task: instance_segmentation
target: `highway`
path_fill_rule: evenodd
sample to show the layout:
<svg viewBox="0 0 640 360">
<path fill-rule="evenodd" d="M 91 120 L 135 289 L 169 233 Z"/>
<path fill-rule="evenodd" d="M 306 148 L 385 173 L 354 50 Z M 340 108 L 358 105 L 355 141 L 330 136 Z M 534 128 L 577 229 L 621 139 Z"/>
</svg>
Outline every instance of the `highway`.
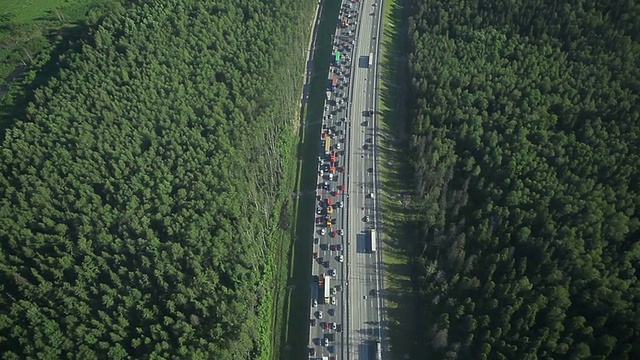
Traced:
<svg viewBox="0 0 640 360">
<path fill-rule="evenodd" d="M 316 211 L 312 269 L 313 279 L 310 310 L 309 358 L 314 359 L 349 359 L 376 360 L 382 357 L 376 350 L 376 343 L 381 341 L 380 327 L 382 303 L 377 295 L 380 289 L 379 259 L 380 255 L 370 243 L 371 229 L 375 228 L 378 217 L 376 204 L 378 191 L 375 187 L 375 140 L 376 113 L 377 105 L 375 99 L 376 84 L 377 38 L 380 16 L 378 6 L 373 0 L 343 0 L 333 44 L 333 54 L 340 52 L 341 56 L 332 63 L 327 81 L 327 95 L 323 117 L 322 144 L 318 158 L 318 182 Z M 325 287 L 329 293 L 325 299 Z M 375 235 L 373 241 L 378 244 Z"/>
<path fill-rule="evenodd" d="M 380 341 L 381 305 L 378 295 L 380 281 L 378 271 L 379 267 L 378 252 L 372 252 L 368 242 L 370 229 L 376 227 L 375 222 L 378 217 L 375 211 L 375 201 L 377 197 L 374 178 L 374 164 L 376 114 L 363 114 L 370 109 L 376 110 L 375 95 L 375 64 L 377 60 L 377 39 L 379 19 L 379 4 L 375 5 L 373 0 L 361 0 L 360 18 L 355 47 L 356 56 L 359 61 L 358 67 L 354 69 L 352 84 L 352 98 L 350 111 L 351 125 L 349 143 L 349 185 L 348 216 L 347 237 L 351 243 L 348 249 L 348 295 L 349 300 L 347 337 L 348 359 L 376 360 L 375 343 Z M 373 66 L 368 67 L 369 53 L 373 53 Z"/>
</svg>

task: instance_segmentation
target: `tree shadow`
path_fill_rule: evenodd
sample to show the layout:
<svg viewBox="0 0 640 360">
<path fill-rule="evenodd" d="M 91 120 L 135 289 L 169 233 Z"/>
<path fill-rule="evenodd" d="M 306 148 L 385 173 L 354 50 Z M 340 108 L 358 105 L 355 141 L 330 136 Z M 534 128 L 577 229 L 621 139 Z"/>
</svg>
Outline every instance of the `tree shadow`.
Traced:
<svg viewBox="0 0 640 360">
<path fill-rule="evenodd" d="M 382 221 L 381 238 L 385 256 L 383 258 L 384 286 L 379 295 L 384 299 L 383 320 L 381 325 L 387 346 L 384 351 L 388 358 L 422 358 L 421 347 L 418 340 L 422 338 L 423 327 L 419 321 L 422 317 L 418 294 L 416 244 L 413 240 L 416 236 L 415 212 L 412 206 L 412 173 L 409 161 L 409 130 L 410 124 L 407 107 L 409 84 L 407 53 L 408 49 L 408 40 L 407 18 L 408 0 L 398 0 L 385 7 L 385 24 L 383 28 L 382 46 L 384 50 L 380 66 L 381 74 L 381 81 L 379 93 L 381 105 L 380 121 L 382 126 L 378 133 L 378 144 L 376 150 L 379 154 L 381 174 L 379 188 L 381 192 Z"/>
<path fill-rule="evenodd" d="M 311 68 L 308 84 L 305 88 L 305 96 L 300 114 L 299 138 L 301 139 L 297 149 L 299 163 L 298 184 L 297 222 L 295 232 L 297 236 L 293 242 L 292 257 L 293 264 L 289 281 L 292 285 L 288 299 L 289 312 L 286 329 L 282 334 L 281 344 L 289 350 L 280 354 L 282 359 L 296 359 L 308 357 L 310 323 L 303 320 L 309 318 L 309 311 L 311 288 L 314 284 L 311 272 L 312 253 L 315 225 L 313 221 L 315 217 L 315 196 L 317 184 L 317 156 L 320 145 L 320 138 L 325 95 L 332 48 L 331 37 L 335 30 L 335 21 L 340 5 L 339 1 L 324 1 L 317 28 L 316 41 L 312 56 L 308 61 Z"/>
<path fill-rule="evenodd" d="M 6 95 L 10 99 L 5 99 L 0 107 L 0 138 L 4 138 L 7 129 L 13 126 L 17 120 L 25 119 L 27 105 L 35 100 L 35 90 L 49 82 L 53 78 L 59 75 L 62 64 L 60 60 L 62 55 L 71 51 L 80 51 L 82 44 L 89 39 L 90 27 L 85 23 L 70 23 L 62 28 L 49 31 L 44 37 L 55 44 L 51 51 L 44 50 L 38 54 L 25 54 L 32 59 L 27 67 L 22 66 L 18 72 L 13 73 L 11 88 L 6 84 Z"/>
</svg>

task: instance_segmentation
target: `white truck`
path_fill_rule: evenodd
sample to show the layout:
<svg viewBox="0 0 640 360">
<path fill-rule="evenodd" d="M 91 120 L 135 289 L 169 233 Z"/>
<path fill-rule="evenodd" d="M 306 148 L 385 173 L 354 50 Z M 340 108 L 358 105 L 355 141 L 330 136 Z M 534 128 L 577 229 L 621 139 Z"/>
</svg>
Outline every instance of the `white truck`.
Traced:
<svg viewBox="0 0 640 360">
<path fill-rule="evenodd" d="M 330 303 L 331 293 L 331 288 L 330 281 L 331 277 L 329 276 L 325 276 L 324 283 L 324 292 L 325 304 L 329 304 Z"/>
</svg>

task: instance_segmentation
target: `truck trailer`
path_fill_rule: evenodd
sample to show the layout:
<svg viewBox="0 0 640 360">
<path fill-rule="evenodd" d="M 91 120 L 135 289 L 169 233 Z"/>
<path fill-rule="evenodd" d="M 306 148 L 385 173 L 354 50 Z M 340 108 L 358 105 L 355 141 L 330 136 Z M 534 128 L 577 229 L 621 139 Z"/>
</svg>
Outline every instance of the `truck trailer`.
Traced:
<svg viewBox="0 0 640 360">
<path fill-rule="evenodd" d="M 370 230 L 370 237 L 369 242 L 370 246 L 370 250 L 372 253 L 377 251 L 377 235 L 375 227 Z"/>
<path fill-rule="evenodd" d="M 331 293 L 330 292 L 331 288 L 330 285 L 330 281 L 331 277 L 329 276 L 325 276 L 324 281 L 324 300 L 326 304 L 329 304 L 330 302 Z"/>
</svg>

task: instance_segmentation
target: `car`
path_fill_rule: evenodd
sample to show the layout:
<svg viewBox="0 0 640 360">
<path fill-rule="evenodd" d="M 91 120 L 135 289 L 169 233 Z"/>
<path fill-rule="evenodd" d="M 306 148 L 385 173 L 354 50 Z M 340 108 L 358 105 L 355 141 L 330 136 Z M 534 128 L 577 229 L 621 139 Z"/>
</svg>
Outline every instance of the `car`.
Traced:
<svg viewBox="0 0 640 360">
<path fill-rule="evenodd" d="M 331 276 L 335 276 L 337 275 L 337 271 L 334 269 L 329 269 L 328 271 L 328 275 Z"/>
<path fill-rule="evenodd" d="M 339 150 L 341 149 L 341 144 L 339 143 L 336 144 L 336 149 Z"/>
<path fill-rule="evenodd" d="M 340 236 L 344 236 L 344 231 L 343 229 L 339 229 L 338 231 L 337 229 L 337 234 Z"/>
<path fill-rule="evenodd" d="M 317 299 L 313 299 L 312 301 L 312 305 L 313 307 L 317 307 L 318 305 Z"/>
<path fill-rule="evenodd" d="M 328 322 L 324 322 L 323 321 L 322 326 L 325 329 L 329 329 L 330 327 L 330 323 Z"/>
<path fill-rule="evenodd" d="M 364 217 L 363 220 L 365 222 L 369 222 L 371 220 L 370 215 L 369 217 L 368 215 Z"/>
<path fill-rule="evenodd" d="M 337 236 L 337 231 L 332 231 L 330 235 L 333 239 L 334 238 Z"/>
<path fill-rule="evenodd" d="M 317 244 L 315 245 L 319 244 L 319 238 L 314 238 L 314 244 Z"/>
<path fill-rule="evenodd" d="M 343 244 L 338 244 L 337 246 L 337 250 L 339 251 L 343 251 Z"/>
<path fill-rule="evenodd" d="M 329 261 L 327 260 L 328 261 L 324 261 L 323 264 L 324 267 L 327 268 L 329 267 Z M 334 275 L 333 275 L 331 276 L 336 276 Z"/>
<path fill-rule="evenodd" d="M 345 261 L 344 260 L 344 256 L 343 255 L 339 255 L 338 257 L 338 261 L 341 262 Z"/>
<path fill-rule="evenodd" d="M 372 199 L 374 198 L 374 193 L 372 192 L 367 195 L 367 196 Z"/>
<path fill-rule="evenodd" d="M 337 324 L 334 322 L 332 324 L 331 322 L 331 327 L 334 331 L 335 330 L 337 329 Z"/>
<path fill-rule="evenodd" d="M 325 234 L 326 236 L 326 230 L 327 229 L 324 228 L 320 229 L 320 235 L 324 236 Z"/>
<path fill-rule="evenodd" d="M 310 319 L 310 326 L 316 326 L 316 320 L 317 319 L 314 318 Z"/>
<path fill-rule="evenodd" d="M 322 339 L 322 345 L 326 347 L 327 346 L 329 345 L 329 339 L 325 337 L 325 338 Z"/>
<path fill-rule="evenodd" d="M 373 169 L 371 166 L 370 169 L 369 167 L 367 171 L 370 173 L 374 172 L 373 171 Z"/>
<path fill-rule="evenodd" d="M 322 221 L 322 217 L 316 217 L 316 224 L 320 224 Z M 321 215 L 321 213 L 317 214 L 320 215 Z"/>
<path fill-rule="evenodd" d="M 368 144 L 364 144 L 363 147 L 364 150 L 368 150 L 369 147 Z"/>
<path fill-rule="evenodd" d="M 323 317 L 323 312 L 321 311 L 317 311 L 317 317 L 318 319 L 322 319 Z"/>
<path fill-rule="evenodd" d="M 309 348 L 309 355 L 311 356 L 315 356 L 316 352 L 315 348 Z"/>
<path fill-rule="evenodd" d="M 342 325 L 340 324 L 338 324 L 336 330 L 336 332 L 342 332 Z"/>
<path fill-rule="evenodd" d="M 313 258 L 316 259 L 318 258 L 318 252 L 314 252 L 313 254 Z"/>
<path fill-rule="evenodd" d="M 338 292 L 337 291 L 336 287 L 332 287 L 331 290 L 331 294 L 334 295 Z"/>
<path fill-rule="evenodd" d="M 367 127 L 369 126 L 369 122 L 366 120 L 362 122 L 361 125 Z"/>
</svg>

